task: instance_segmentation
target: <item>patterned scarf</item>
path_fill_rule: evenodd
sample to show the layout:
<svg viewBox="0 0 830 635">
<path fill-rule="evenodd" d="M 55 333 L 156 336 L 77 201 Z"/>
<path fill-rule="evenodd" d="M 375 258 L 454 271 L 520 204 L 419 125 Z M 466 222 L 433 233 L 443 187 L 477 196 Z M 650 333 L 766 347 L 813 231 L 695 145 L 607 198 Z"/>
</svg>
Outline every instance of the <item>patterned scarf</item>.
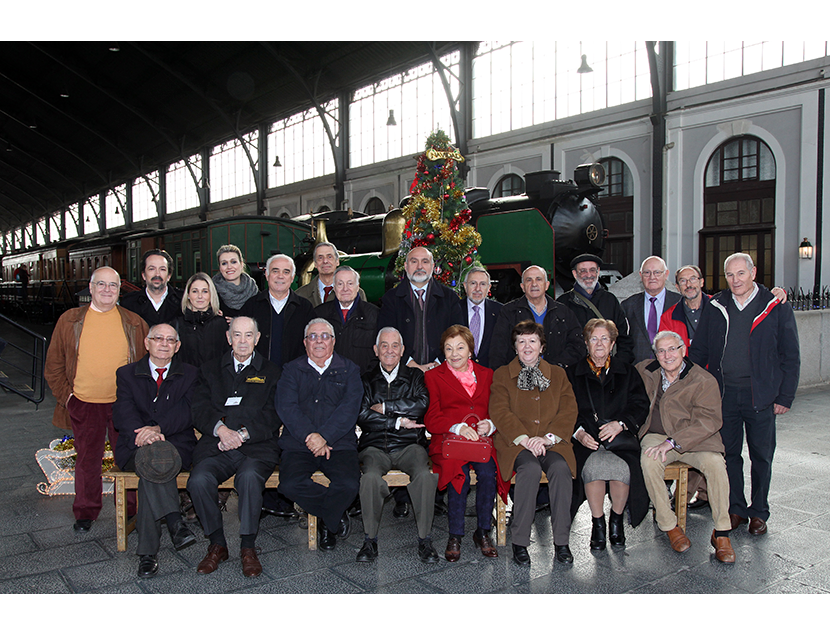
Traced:
<svg viewBox="0 0 830 635">
<path fill-rule="evenodd" d="M 212 278 L 217 290 L 219 296 L 227 306 L 233 309 L 240 309 L 247 300 L 258 292 L 258 288 L 255 281 L 247 273 L 242 273 L 240 277 L 240 284 L 236 285 L 227 281 L 222 277 L 221 273 L 217 273 Z"/>
<path fill-rule="evenodd" d="M 596 366 L 590 356 L 587 357 L 588 364 L 594 374 L 599 378 L 603 370 L 607 371 L 610 367 L 610 360 L 611 358 L 610 355 L 606 358 L 604 365 L 600 367 Z"/>
<path fill-rule="evenodd" d="M 521 370 L 519 374 L 517 384 L 519 389 L 527 391 L 538 388 L 540 392 L 546 390 L 550 385 L 550 380 L 545 377 L 539 368 L 541 356 L 533 366 L 529 366 L 520 360 Z"/>
</svg>

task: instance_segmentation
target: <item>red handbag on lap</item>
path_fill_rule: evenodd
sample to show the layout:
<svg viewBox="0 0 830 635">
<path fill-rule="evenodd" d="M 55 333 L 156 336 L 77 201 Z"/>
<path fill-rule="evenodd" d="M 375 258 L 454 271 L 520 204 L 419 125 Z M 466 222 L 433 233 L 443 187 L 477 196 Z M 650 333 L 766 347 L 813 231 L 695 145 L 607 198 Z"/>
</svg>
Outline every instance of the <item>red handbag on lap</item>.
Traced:
<svg viewBox="0 0 830 635">
<path fill-rule="evenodd" d="M 479 440 L 474 441 L 458 434 L 446 433 L 442 445 L 442 454 L 444 458 L 465 463 L 470 462 L 484 463 L 488 462 L 491 456 L 492 446 L 491 438 L 480 435 Z M 465 417 L 462 423 L 466 423 L 470 417 L 475 417 L 476 423 L 480 420 L 473 412 Z"/>
</svg>

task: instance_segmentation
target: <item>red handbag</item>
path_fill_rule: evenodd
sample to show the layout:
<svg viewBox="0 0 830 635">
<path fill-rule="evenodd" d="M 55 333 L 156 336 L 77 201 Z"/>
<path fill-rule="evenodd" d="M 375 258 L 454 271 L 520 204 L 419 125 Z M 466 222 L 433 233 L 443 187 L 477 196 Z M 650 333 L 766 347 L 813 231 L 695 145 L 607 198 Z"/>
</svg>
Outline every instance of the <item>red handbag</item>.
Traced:
<svg viewBox="0 0 830 635">
<path fill-rule="evenodd" d="M 481 463 L 485 463 L 490 460 L 492 449 L 492 442 L 491 437 L 479 436 L 479 440 L 474 441 L 458 434 L 446 433 L 442 445 L 442 454 L 444 458 L 465 463 L 472 462 Z M 470 417 L 475 417 L 476 423 L 480 420 L 473 412 L 465 417 L 462 423 L 466 423 Z"/>
</svg>

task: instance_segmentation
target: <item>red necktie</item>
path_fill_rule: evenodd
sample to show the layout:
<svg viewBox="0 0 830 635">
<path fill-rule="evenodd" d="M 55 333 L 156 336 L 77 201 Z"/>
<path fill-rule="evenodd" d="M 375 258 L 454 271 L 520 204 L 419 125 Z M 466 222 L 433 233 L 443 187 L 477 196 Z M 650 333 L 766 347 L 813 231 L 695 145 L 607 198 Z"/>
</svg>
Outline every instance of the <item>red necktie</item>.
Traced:
<svg viewBox="0 0 830 635">
<path fill-rule="evenodd" d="M 346 322 L 349 309 L 341 309 L 344 323 Z"/>
<path fill-rule="evenodd" d="M 326 302 L 328 299 L 333 289 L 333 286 L 324 286 L 324 293 L 325 293 L 323 301 Z"/>
<path fill-rule="evenodd" d="M 156 371 L 158 374 L 158 376 L 156 380 L 157 386 L 157 390 L 160 389 L 161 385 L 163 381 L 163 376 L 167 369 L 165 368 L 157 368 Z"/>
</svg>

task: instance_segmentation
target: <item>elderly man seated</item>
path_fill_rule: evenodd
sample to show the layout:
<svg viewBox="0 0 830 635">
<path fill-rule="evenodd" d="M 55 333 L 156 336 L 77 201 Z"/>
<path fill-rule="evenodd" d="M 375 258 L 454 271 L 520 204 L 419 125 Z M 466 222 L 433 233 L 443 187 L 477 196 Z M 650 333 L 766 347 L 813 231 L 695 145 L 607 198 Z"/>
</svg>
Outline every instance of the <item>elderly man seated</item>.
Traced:
<svg viewBox="0 0 830 635">
<path fill-rule="evenodd" d="M 385 327 L 378 332 L 374 352 L 381 363 L 363 377 L 363 398 L 358 423 L 362 431 L 357 445 L 363 472 L 360 485 L 360 496 L 365 536 L 364 543 L 356 558 L 357 562 L 372 562 L 378 555 L 377 537 L 384 500 L 390 496 L 389 488 L 382 477 L 390 470 L 395 469 L 405 472 L 411 478 L 407 489 L 413 501 L 419 539 L 418 557 L 424 563 L 438 563 L 438 555 L 431 543 L 431 531 L 434 514 L 434 502 L 438 476 L 430 471 L 423 417 L 428 407 L 429 397 L 421 370 L 401 364 L 404 348 L 401 335 L 394 327 Z"/>
<path fill-rule="evenodd" d="M 641 444 L 641 464 L 647 490 L 654 506 L 659 529 L 666 532 L 673 550 L 684 553 L 692 544 L 676 522 L 664 480 L 665 465 L 677 461 L 681 461 L 701 471 L 708 482 L 710 506 L 715 527 L 711 539 L 716 558 L 723 563 L 735 563 L 735 557 L 729 537 L 731 526 L 729 515 L 729 487 L 724 456 L 724 448 L 719 431 L 722 425 L 720 392 L 717 381 L 711 374 L 685 357 L 686 349 L 682 337 L 671 331 L 662 331 L 656 334 L 653 345 L 657 360 L 645 360 L 636 365 L 644 381 L 651 405 L 649 417 L 640 428 Z"/>
<path fill-rule="evenodd" d="M 325 550 L 335 549 L 337 536 L 346 538 L 350 530 L 350 520 L 345 511 L 358 495 L 360 475 L 355 427 L 363 392 L 357 365 L 334 352 L 335 340 L 333 326 L 323 318 L 315 318 L 305 326 L 304 341 L 306 354 L 286 364 L 277 391 L 277 411 L 285 427 L 279 441 L 282 450 L 279 491 L 307 512 L 319 517 L 319 546 Z M 331 480 L 328 487 L 314 482 L 310 476 L 319 469 Z"/>
</svg>

